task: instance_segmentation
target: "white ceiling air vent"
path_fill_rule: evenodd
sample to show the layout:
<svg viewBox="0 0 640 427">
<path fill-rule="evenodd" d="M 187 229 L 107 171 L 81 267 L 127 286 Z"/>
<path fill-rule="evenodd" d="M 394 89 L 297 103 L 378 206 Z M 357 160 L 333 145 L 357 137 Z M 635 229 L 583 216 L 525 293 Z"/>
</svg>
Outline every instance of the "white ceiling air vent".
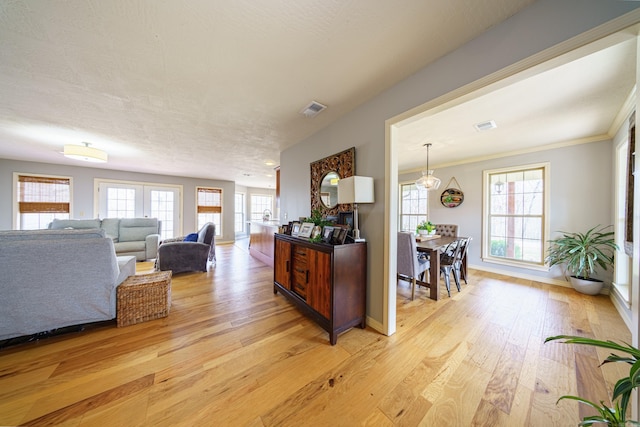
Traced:
<svg viewBox="0 0 640 427">
<path fill-rule="evenodd" d="M 303 108 L 300 112 L 302 114 L 309 118 L 310 118 L 315 116 L 322 111 L 328 107 L 315 101 L 312 101 L 312 102 Z"/>
<path fill-rule="evenodd" d="M 497 128 L 495 121 L 491 120 L 480 123 L 474 125 L 477 131 L 486 131 L 492 129 Z"/>
</svg>

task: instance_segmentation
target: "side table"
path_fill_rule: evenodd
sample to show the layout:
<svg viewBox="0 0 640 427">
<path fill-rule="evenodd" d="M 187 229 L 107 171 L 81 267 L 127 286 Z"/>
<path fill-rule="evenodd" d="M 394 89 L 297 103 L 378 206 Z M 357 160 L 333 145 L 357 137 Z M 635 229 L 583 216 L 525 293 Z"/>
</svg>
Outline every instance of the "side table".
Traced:
<svg viewBox="0 0 640 427">
<path fill-rule="evenodd" d="M 122 327 L 168 316 L 170 310 L 171 300 L 171 283 L 172 271 L 163 271 L 147 274 L 131 276 L 118 286 L 117 291 L 117 327 Z"/>
</svg>

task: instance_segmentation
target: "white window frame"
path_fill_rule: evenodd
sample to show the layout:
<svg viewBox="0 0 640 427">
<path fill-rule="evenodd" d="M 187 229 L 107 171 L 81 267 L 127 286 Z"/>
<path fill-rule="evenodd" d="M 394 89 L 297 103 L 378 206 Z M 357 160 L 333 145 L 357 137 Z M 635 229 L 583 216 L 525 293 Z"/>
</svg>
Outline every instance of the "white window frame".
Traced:
<svg viewBox="0 0 640 427">
<path fill-rule="evenodd" d="M 254 193 L 250 195 L 250 210 L 249 217 L 251 221 L 262 221 L 262 217 L 264 210 L 259 212 L 254 210 L 254 204 L 253 197 L 267 197 L 271 199 L 271 202 L 269 207 L 265 209 L 269 209 L 272 213 L 273 218 L 273 211 L 274 199 L 275 199 L 274 195 L 266 193 Z M 259 219 L 257 218 L 254 219 L 254 212 L 257 216 L 258 212 L 260 215 Z"/>
<path fill-rule="evenodd" d="M 631 305 L 631 287 L 633 264 L 633 259 L 625 252 L 626 228 L 626 220 L 627 212 L 626 208 L 627 198 L 627 157 L 630 144 L 628 140 L 626 140 L 616 148 L 615 171 L 616 187 L 614 211 L 615 218 L 614 227 L 616 243 L 619 248 L 615 251 L 614 262 L 615 262 L 613 286 L 622 299 L 628 309 Z"/>
<path fill-rule="evenodd" d="M 150 204 L 145 205 L 145 199 L 148 199 L 151 190 L 173 190 L 176 194 L 174 217 L 174 230 L 166 230 L 166 224 L 162 224 L 162 231 L 164 236 L 169 237 L 182 236 L 183 223 L 182 219 L 183 213 L 183 185 L 146 182 L 117 180 L 98 178 L 94 178 L 94 209 L 95 217 L 106 218 L 106 193 L 102 193 L 108 186 L 130 188 L 136 190 L 136 217 L 151 217 Z"/>
<path fill-rule="evenodd" d="M 546 243 L 549 239 L 550 232 L 549 228 L 550 196 L 550 162 L 544 162 L 535 164 L 521 165 L 510 167 L 483 171 L 483 215 L 482 222 L 483 226 L 482 241 L 482 260 L 485 262 L 505 265 L 540 271 L 548 271 L 548 267 L 544 261 L 546 255 L 547 247 Z M 522 260 L 490 256 L 490 249 L 491 242 L 490 231 L 490 225 L 491 217 L 490 213 L 491 183 L 490 181 L 491 175 L 507 173 L 513 173 L 533 169 L 542 169 L 544 183 L 543 206 L 541 218 L 542 228 L 542 234 L 540 240 L 542 247 L 542 259 L 540 263 L 536 263 Z"/>
<path fill-rule="evenodd" d="M 234 230 L 235 234 L 242 234 L 246 233 L 246 193 L 242 192 L 235 192 L 234 197 Z M 241 229 L 239 232 L 236 228 L 236 217 L 238 214 L 242 214 L 241 225 Z M 238 196 L 242 196 L 242 202 L 238 207 L 237 198 Z"/>
<path fill-rule="evenodd" d="M 410 229 L 403 229 L 403 216 L 415 216 L 420 217 L 424 216 L 424 221 L 428 221 L 429 215 L 429 206 L 428 189 L 421 190 L 417 187 L 418 191 L 424 191 L 424 194 L 426 202 L 425 212 L 422 214 L 403 213 L 403 186 L 411 185 L 415 186 L 415 182 L 408 181 L 399 183 L 398 190 L 398 231 L 407 231 L 416 232 L 417 224 L 421 222 L 421 218 L 418 218 L 418 222 L 416 224 L 416 228 Z"/>
</svg>

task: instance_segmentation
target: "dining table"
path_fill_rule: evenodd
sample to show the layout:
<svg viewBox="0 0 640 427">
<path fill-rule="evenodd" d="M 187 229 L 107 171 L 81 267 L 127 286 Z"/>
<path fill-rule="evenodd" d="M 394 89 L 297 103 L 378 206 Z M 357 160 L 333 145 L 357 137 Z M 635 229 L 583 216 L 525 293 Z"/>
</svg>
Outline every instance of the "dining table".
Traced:
<svg viewBox="0 0 640 427">
<path fill-rule="evenodd" d="M 430 292 L 429 297 L 434 300 L 440 300 L 440 294 L 439 278 L 440 272 L 440 251 L 445 248 L 451 243 L 455 241 L 466 239 L 466 237 L 457 237 L 443 236 L 435 238 L 419 241 L 421 240 L 416 240 L 416 247 L 418 252 L 426 253 L 430 261 L 429 274 L 429 281 L 428 281 Z M 461 266 L 466 278 L 467 264 L 466 254 L 464 255 Z"/>
</svg>

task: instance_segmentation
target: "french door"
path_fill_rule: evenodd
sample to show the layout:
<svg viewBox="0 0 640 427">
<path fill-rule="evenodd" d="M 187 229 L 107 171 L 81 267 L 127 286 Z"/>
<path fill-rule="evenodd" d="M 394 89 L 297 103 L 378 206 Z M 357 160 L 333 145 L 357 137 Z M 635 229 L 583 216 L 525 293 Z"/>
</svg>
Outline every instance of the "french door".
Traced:
<svg viewBox="0 0 640 427">
<path fill-rule="evenodd" d="M 126 218 L 145 217 L 156 218 L 161 221 L 161 239 L 171 238 L 180 235 L 180 212 L 182 189 L 178 186 L 173 186 L 112 181 L 96 180 L 98 192 L 98 210 L 100 218 Z"/>
</svg>

